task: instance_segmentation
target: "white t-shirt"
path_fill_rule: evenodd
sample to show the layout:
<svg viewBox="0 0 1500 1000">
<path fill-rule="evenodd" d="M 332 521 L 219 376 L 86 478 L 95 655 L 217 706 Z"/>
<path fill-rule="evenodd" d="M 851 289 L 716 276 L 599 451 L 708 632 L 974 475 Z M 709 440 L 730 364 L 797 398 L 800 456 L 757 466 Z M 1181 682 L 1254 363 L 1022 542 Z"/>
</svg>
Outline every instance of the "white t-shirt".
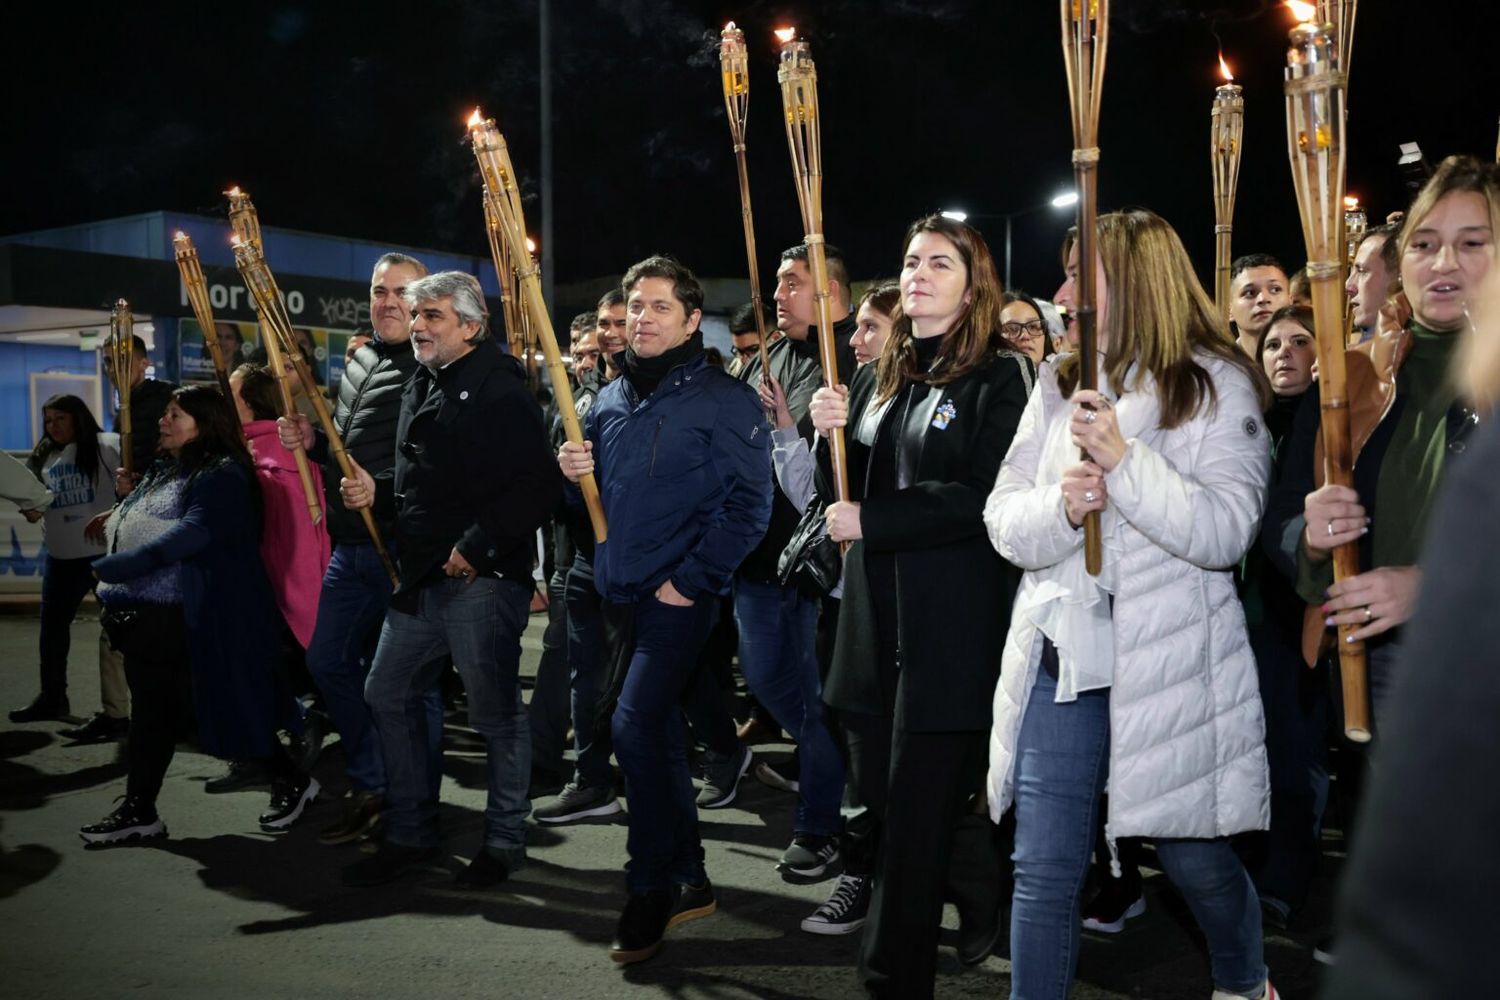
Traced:
<svg viewBox="0 0 1500 1000">
<path fill-rule="evenodd" d="M 96 514 L 109 510 L 114 504 L 114 473 L 119 464 L 118 451 L 100 436 L 97 474 L 91 479 L 77 465 L 76 444 L 70 444 L 50 456 L 43 465 L 42 477 L 53 499 L 44 516 L 46 546 L 50 556 L 61 559 L 85 558 L 104 554 L 106 548 L 84 539 L 84 528 Z"/>
</svg>

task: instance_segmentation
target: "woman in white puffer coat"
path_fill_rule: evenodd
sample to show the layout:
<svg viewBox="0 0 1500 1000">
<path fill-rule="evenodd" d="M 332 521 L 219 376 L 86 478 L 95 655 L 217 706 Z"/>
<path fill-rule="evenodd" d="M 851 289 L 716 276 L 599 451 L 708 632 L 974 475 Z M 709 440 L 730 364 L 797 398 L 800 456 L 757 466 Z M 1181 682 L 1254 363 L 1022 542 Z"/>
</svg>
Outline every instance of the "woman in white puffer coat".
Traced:
<svg viewBox="0 0 1500 1000">
<path fill-rule="evenodd" d="M 1016 803 L 1015 891 L 1011 923 L 1012 998 L 1065 997 L 1077 965 L 1080 897 L 1089 862 L 1101 793 L 1108 784 L 1107 838 L 1148 837 L 1208 939 L 1216 997 L 1272 997 L 1263 959 L 1260 912 L 1254 888 L 1226 837 L 1268 825 L 1268 778 L 1256 671 L 1231 573 L 1255 536 L 1265 502 L 1270 452 L 1261 419 L 1269 387 L 1225 329 L 1170 225 L 1150 212 L 1135 210 L 1098 219 L 1097 289 L 1101 392 L 1078 389 L 1078 356 L 1069 355 L 1046 362 L 984 513 L 989 535 L 1000 555 L 1026 571 L 1014 607 L 993 707 L 989 791 L 993 819 Z M 1090 510 L 1102 513 L 1103 573 L 1093 578 L 1084 569 L 1082 520 Z M 1056 301 L 1071 306 L 1078 265 L 1075 245 Z"/>
</svg>

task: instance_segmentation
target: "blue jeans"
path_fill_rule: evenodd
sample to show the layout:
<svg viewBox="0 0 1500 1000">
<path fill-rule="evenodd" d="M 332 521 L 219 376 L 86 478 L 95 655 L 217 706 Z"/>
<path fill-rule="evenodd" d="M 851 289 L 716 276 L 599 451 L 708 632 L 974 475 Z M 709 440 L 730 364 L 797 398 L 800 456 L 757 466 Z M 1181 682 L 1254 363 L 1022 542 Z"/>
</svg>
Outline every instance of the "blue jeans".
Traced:
<svg viewBox="0 0 1500 1000">
<path fill-rule="evenodd" d="M 795 588 L 740 579 L 735 580 L 734 605 L 739 634 L 740 668 L 752 692 L 783 729 L 796 738 L 800 753 L 799 800 L 793 827 L 796 833 L 831 836 L 841 831 L 840 808 L 844 784 L 844 763 L 824 718 L 819 672 L 815 649 L 818 612 L 817 600 L 805 597 Z"/>
<path fill-rule="evenodd" d="M 600 597 L 595 588 L 592 562 L 580 551 L 568 572 L 564 593 L 567 616 L 567 657 L 570 676 L 571 706 L 576 751 L 575 782 L 588 787 L 603 787 L 613 783 L 609 765 L 610 743 L 597 729 L 598 702 L 604 674 L 604 630 Z"/>
<path fill-rule="evenodd" d="M 407 847 L 433 847 L 438 843 L 438 787 L 442 759 L 432 738 L 428 698 L 441 681 L 444 653 L 453 658 L 467 693 L 470 726 L 486 741 L 488 782 L 484 844 L 493 849 L 524 857 L 531 751 L 527 713 L 519 682 L 520 637 L 526 626 L 531 591 L 528 585 L 489 577 L 468 583 L 451 578 L 422 587 L 415 595 L 417 609 L 411 613 L 392 607 L 387 615 L 365 690 L 381 739 L 387 773 L 384 819 L 389 842 Z"/>
<path fill-rule="evenodd" d="M 91 569 L 95 557 L 60 559 L 47 554 L 44 566 L 42 585 L 41 621 L 39 644 L 40 670 L 40 688 L 42 696 L 60 698 L 67 692 L 67 671 L 71 640 L 70 627 L 81 603 L 95 584 Z"/>
<path fill-rule="evenodd" d="M 372 543 L 341 543 L 335 546 L 322 583 L 314 632 L 307 649 L 306 664 L 319 689 L 339 735 L 350 780 L 356 790 L 379 792 L 385 789 L 386 775 L 379 736 L 365 698 L 365 684 L 393 587 Z M 442 726 L 442 705 L 440 693 L 434 690 L 428 700 L 430 735 L 434 748 L 440 745 Z"/>
<path fill-rule="evenodd" d="M 626 878 L 630 891 L 668 890 L 673 884 L 701 884 L 706 876 L 693 787 L 687 761 L 687 742 L 681 701 L 697 669 L 697 657 L 708 632 L 713 606 L 713 599 L 700 599 L 691 607 L 668 606 L 648 595 L 631 608 L 611 607 L 610 614 L 633 614 L 633 649 L 611 726 L 615 753 L 625 777 L 629 803 Z"/>
<path fill-rule="evenodd" d="M 1076 969 L 1080 932 L 1080 894 L 1086 877 L 1109 761 L 1109 690 L 1083 692 L 1073 703 L 1056 704 L 1056 679 L 1040 670 L 1022 722 L 1016 753 L 1016 799 L 1015 884 L 1011 922 L 1012 1000 L 1039 1000 L 1066 997 Z M 1259 904 L 1251 881 L 1226 839 L 1209 840 L 1155 839 L 1157 853 L 1168 876 L 1183 895 L 1208 941 L 1212 973 L 1216 988 L 1252 996 L 1266 980 Z"/>
</svg>

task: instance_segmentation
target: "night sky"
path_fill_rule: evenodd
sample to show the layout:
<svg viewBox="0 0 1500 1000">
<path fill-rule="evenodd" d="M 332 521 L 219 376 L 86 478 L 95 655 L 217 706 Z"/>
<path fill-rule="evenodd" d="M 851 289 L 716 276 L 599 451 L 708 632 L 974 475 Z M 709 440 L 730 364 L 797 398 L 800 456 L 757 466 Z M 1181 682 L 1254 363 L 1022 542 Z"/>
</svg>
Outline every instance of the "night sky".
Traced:
<svg viewBox="0 0 1500 1000">
<path fill-rule="evenodd" d="M 420 5 L 333 3 L 113 5 L 83 12 L 43 3 L 7 14 L 9 78 L 0 234 L 158 210 L 222 213 L 219 191 L 234 182 L 251 190 L 266 225 L 486 255 L 476 173 L 461 123 L 476 103 L 498 120 L 524 181 L 530 229 L 540 230 L 537 1 L 437 2 Z M 553 273 L 558 283 L 616 273 L 648 252 L 672 251 L 706 277 L 744 274 L 737 185 L 718 76 L 717 31 L 731 17 L 745 29 L 751 57 L 750 175 L 766 282 L 779 250 L 801 238 L 775 79 L 774 27 L 792 22 L 813 44 L 823 102 L 826 234 L 845 250 L 857 280 L 895 273 L 905 225 L 923 213 L 951 206 L 995 214 L 1034 207 L 1071 184 L 1070 139 L 1056 2 L 976 0 L 694 3 L 683 0 L 552 0 L 556 217 Z M 1304 258 L 1287 161 L 1282 76 L 1290 17 L 1279 4 L 1246 0 L 1194 3 L 1115 0 L 1102 117 L 1099 209 L 1145 205 L 1176 225 L 1211 288 L 1213 226 L 1207 133 L 1219 42 L 1247 96 L 1246 133 L 1234 249 L 1271 251 L 1298 267 Z M 1350 186 L 1379 218 L 1405 200 L 1395 163 L 1398 142 L 1417 140 L 1433 163 L 1452 151 L 1494 155 L 1497 118 L 1494 17 L 1487 2 L 1427 2 L 1399 20 L 1395 2 L 1365 0 L 1356 28 L 1349 107 Z M 1015 284 L 1046 295 L 1056 287 L 1063 215 L 1047 209 L 1016 220 Z M 975 217 L 999 259 L 1004 222 Z"/>
</svg>

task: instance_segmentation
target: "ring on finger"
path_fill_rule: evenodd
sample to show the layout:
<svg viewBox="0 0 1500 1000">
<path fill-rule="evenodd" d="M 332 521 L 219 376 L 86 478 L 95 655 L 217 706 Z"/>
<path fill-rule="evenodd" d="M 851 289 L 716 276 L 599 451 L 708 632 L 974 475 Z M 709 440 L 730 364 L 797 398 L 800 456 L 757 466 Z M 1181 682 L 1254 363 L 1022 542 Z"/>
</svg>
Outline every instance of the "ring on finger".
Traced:
<svg viewBox="0 0 1500 1000">
<path fill-rule="evenodd" d="M 1327 536 L 1332 537 L 1335 531 L 1333 521 L 1334 520 L 1330 519 L 1327 525 Z"/>
<path fill-rule="evenodd" d="M 1367 623 L 1373 620 L 1374 616 L 1371 607 L 1367 606 L 1363 609 L 1365 616 L 1365 622 Z"/>
<path fill-rule="evenodd" d="M 1085 423 L 1092 424 L 1097 420 L 1097 413 L 1092 410 L 1086 410 L 1083 418 Z"/>
<path fill-rule="evenodd" d="M 1095 502 L 1097 495 L 1094 490 L 1087 490 L 1084 494 L 1084 499 L 1086 503 L 1091 503 Z"/>
</svg>

